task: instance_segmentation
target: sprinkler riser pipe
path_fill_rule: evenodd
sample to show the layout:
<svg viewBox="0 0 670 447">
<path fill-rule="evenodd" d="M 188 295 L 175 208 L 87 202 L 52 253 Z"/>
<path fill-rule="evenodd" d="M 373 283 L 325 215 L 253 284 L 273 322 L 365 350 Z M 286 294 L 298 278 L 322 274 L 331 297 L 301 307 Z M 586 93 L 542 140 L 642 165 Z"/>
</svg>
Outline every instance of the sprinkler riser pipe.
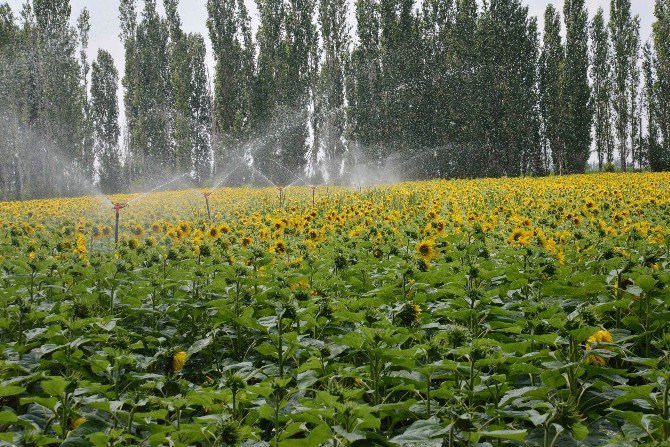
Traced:
<svg viewBox="0 0 670 447">
<path fill-rule="evenodd" d="M 115 213 L 115 231 L 114 236 L 115 240 L 115 244 L 118 244 L 119 223 L 120 214 L 118 208 Z"/>
<path fill-rule="evenodd" d="M 208 220 L 212 221 L 211 220 L 211 214 L 210 209 L 208 196 L 206 195 L 205 197 L 207 213 L 208 215 Z"/>
</svg>

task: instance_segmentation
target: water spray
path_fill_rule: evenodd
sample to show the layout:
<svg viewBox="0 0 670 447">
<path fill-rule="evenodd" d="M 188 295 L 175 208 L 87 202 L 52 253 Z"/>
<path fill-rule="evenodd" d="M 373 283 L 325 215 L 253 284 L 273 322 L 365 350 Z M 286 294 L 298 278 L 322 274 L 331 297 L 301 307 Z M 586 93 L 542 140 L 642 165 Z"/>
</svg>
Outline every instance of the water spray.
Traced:
<svg viewBox="0 0 670 447">
<path fill-rule="evenodd" d="M 113 204 L 113 208 L 115 211 L 115 233 L 114 231 L 115 244 L 118 244 L 119 223 L 120 211 L 120 210 L 128 206 L 128 203 L 117 202 Z"/>
<path fill-rule="evenodd" d="M 202 193 L 206 203 L 206 206 L 208 218 L 211 222 L 211 215 L 209 203 L 209 197 L 210 197 L 212 193 L 211 191 L 209 192 Z"/>
</svg>

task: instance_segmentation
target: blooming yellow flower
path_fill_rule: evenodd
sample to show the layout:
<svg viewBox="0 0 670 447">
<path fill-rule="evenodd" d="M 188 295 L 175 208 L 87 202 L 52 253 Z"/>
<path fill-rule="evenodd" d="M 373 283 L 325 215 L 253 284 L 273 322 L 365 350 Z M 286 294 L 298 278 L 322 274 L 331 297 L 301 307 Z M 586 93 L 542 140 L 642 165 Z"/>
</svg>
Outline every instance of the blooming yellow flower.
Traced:
<svg viewBox="0 0 670 447">
<path fill-rule="evenodd" d="M 186 362 L 187 358 L 187 353 L 184 351 L 179 351 L 173 355 L 172 362 L 172 370 L 175 372 L 181 372 Z"/>
<path fill-rule="evenodd" d="M 434 248 L 433 250 L 434 241 L 431 239 L 426 239 L 421 241 L 417 245 L 417 251 L 419 255 L 425 258 L 431 258 L 434 254 Z"/>
<path fill-rule="evenodd" d="M 77 235 L 75 248 L 74 251 L 81 259 L 85 258 L 88 252 L 86 244 L 87 244 L 87 242 L 86 238 L 82 233 L 78 233 Z"/>
<path fill-rule="evenodd" d="M 286 251 L 286 247 L 285 242 L 283 239 L 276 239 L 274 245 L 274 251 L 277 253 L 283 253 Z"/>
<path fill-rule="evenodd" d="M 588 351 L 592 349 L 592 345 L 598 343 L 602 343 L 613 344 L 613 338 L 610 332 L 606 330 L 599 330 L 588 338 L 586 345 L 586 350 Z M 588 355 L 586 361 L 602 367 L 606 364 L 606 360 L 602 356 L 596 355 Z M 608 347 L 602 348 L 610 350 L 612 349 Z"/>
</svg>

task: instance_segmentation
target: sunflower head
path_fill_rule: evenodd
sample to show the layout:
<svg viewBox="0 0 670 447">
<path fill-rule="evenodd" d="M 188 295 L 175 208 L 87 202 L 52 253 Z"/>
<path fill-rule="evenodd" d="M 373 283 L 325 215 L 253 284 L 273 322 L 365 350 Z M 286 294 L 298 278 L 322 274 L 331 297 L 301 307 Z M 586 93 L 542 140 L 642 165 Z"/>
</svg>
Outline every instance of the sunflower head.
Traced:
<svg viewBox="0 0 670 447">
<path fill-rule="evenodd" d="M 187 358 L 187 353 L 184 351 L 180 351 L 176 353 L 175 353 L 172 358 L 172 370 L 176 373 L 178 373 L 182 371 L 186 362 Z"/>
<path fill-rule="evenodd" d="M 586 348 L 586 352 L 592 349 L 594 344 L 599 344 L 603 343 L 606 344 L 610 344 L 614 343 L 612 335 L 609 331 L 605 330 L 599 330 L 587 339 Z M 604 366 L 607 362 L 606 359 L 601 356 L 593 354 L 587 356 L 586 361 L 600 367 Z M 605 347 L 602 349 L 612 350 L 612 347 Z"/>
<path fill-rule="evenodd" d="M 283 239 L 276 239 L 274 245 L 274 251 L 277 253 L 283 253 L 286 251 L 286 247 L 285 242 Z"/>
<path fill-rule="evenodd" d="M 426 239 L 421 241 L 417 245 L 417 251 L 419 255 L 425 258 L 431 258 L 434 254 L 434 247 L 433 249 L 434 241 L 431 239 Z"/>
</svg>

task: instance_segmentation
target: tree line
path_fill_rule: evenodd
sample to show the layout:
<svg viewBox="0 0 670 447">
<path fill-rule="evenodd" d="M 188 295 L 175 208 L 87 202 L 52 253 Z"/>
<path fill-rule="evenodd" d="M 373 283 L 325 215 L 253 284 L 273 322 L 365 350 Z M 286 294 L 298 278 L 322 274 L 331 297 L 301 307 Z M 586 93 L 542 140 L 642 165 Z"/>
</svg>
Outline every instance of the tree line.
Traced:
<svg viewBox="0 0 670 447">
<path fill-rule="evenodd" d="M 639 18 L 631 13 L 631 0 L 611 0 L 609 17 L 599 8 L 591 21 L 584 0 L 564 0 L 561 9 L 549 4 L 544 15 L 544 33 L 538 33 L 538 19 L 518 0 L 355 0 L 355 31 L 350 22 L 347 0 L 257 0 L 259 26 L 254 34 L 244 0 L 207 0 L 207 29 L 215 63 L 213 74 L 207 71 L 205 35 L 184 32 L 178 10 L 178 0 L 163 0 L 164 14 L 158 14 L 156 0 L 120 0 L 120 35 L 125 51 L 124 73 L 119 73 L 111 55 L 101 48 L 93 61 L 87 60 L 91 16 L 85 8 L 73 24 L 70 0 L 28 0 L 18 12 L 0 3 L 0 200 L 75 194 L 96 186 L 105 192 L 121 191 L 184 172 L 193 184 L 204 185 L 223 179 L 228 183 L 243 184 L 262 178 L 281 185 L 299 180 L 350 182 L 354 167 L 367 166 L 372 172 L 392 159 L 404 178 L 506 176 L 584 173 L 595 153 L 596 169 L 670 169 L 670 0 L 655 0 L 651 41 L 641 42 Z M 122 111 L 119 107 L 119 82 L 122 87 Z"/>
</svg>

